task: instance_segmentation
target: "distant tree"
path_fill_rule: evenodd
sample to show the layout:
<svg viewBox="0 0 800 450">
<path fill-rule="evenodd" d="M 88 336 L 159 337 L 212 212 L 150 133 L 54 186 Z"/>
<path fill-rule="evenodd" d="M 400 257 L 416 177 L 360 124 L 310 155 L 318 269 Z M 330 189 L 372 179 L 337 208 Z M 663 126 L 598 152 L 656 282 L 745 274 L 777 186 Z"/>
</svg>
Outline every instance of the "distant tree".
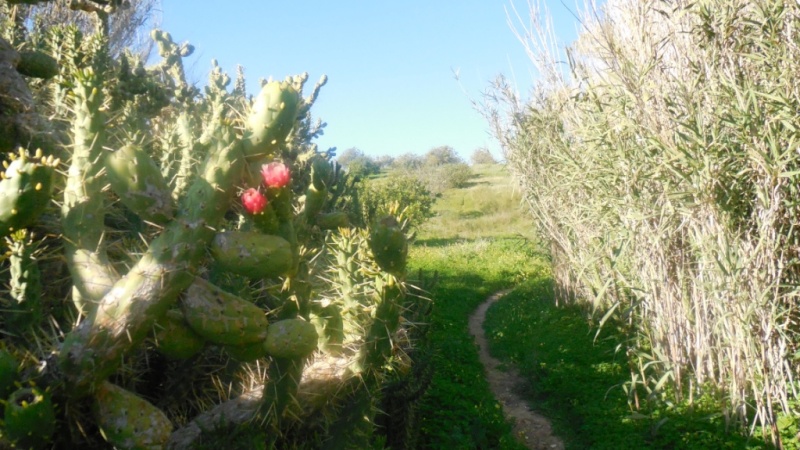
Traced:
<svg viewBox="0 0 800 450">
<path fill-rule="evenodd" d="M 430 166 L 438 166 L 448 164 L 454 164 L 463 162 L 453 148 L 449 146 L 440 146 L 432 149 L 427 152 L 424 157 L 425 165 Z"/>
<path fill-rule="evenodd" d="M 351 162 L 357 159 L 365 157 L 365 154 L 359 148 L 352 147 L 343 151 L 337 158 L 337 162 L 344 167 L 348 167 Z"/>
<path fill-rule="evenodd" d="M 371 157 L 365 156 L 361 156 L 350 161 L 346 168 L 348 174 L 357 177 L 366 177 L 380 173 L 380 167 Z"/>
<path fill-rule="evenodd" d="M 480 147 L 475 149 L 471 156 L 471 162 L 474 164 L 496 164 L 497 162 L 496 160 L 488 149 L 484 147 Z"/>
<path fill-rule="evenodd" d="M 421 156 L 410 153 L 405 153 L 395 158 L 391 166 L 395 169 L 405 171 L 410 171 L 418 169 L 422 166 L 423 160 Z"/>
<path fill-rule="evenodd" d="M 374 159 L 375 163 L 379 166 L 380 169 L 384 169 L 389 167 L 393 165 L 394 159 L 392 156 L 387 155 L 383 155 Z"/>
</svg>

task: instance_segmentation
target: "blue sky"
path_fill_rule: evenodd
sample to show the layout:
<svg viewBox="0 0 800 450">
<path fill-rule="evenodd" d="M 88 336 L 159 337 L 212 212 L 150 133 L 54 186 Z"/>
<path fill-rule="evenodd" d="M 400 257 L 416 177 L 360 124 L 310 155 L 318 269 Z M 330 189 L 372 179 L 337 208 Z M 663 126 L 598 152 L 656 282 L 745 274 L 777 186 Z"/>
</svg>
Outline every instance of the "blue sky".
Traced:
<svg viewBox="0 0 800 450">
<path fill-rule="evenodd" d="M 354 146 L 372 156 L 412 153 L 421 154 L 436 146 L 450 145 L 466 159 L 476 147 L 487 146 L 499 157 L 499 147 L 488 133 L 488 126 L 480 114 L 471 107 L 470 98 L 479 98 L 499 73 L 514 78 L 519 89 L 525 93 L 531 84 L 531 66 L 522 47 L 507 24 L 506 10 L 512 3 L 500 0 L 316 1 L 306 0 L 286 1 L 246 0 L 200 3 L 194 0 L 164 0 L 161 28 L 169 32 L 176 41 L 190 41 L 197 50 L 187 62 L 187 72 L 193 81 L 203 85 L 214 58 L 233 78 L 237 64 L 244 66 L 249 92 L 255 91 L 260 77 L 282 79 L 288 75 L 309 72 L 308 90 L 323 73 L 329 78 L 312 113 L 329 124 L 318 142 L 320 148 L 337 147 L 339 152 Z M 559 1 L 549 0 L 547 6 L 553 15 L 557 32 L 566 42 L 574 39 L 577 24 L 569 9 Z M 516 4 L 522 13 L 528 12 L 525 0 L 517 0 Z"/>
</svg>

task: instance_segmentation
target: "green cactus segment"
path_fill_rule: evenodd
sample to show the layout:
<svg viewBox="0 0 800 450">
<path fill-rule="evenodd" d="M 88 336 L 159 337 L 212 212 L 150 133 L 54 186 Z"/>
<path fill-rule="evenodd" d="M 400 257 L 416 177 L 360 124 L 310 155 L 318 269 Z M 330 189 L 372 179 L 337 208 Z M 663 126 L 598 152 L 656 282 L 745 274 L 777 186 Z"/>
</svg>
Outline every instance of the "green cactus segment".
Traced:
<svg viewBox="0 0 800 450">
<path fill-rule="evenodd" d="M 362 378 L 376 377 L 381 365 L 386 361 L 392 350 L 392 336 L 398 327 L 400 315 L 400 303 L 404 296 L 403 290 L 391 279 L 391 284 L 383 285 L 382 281 L 376 280 L 379 288 L 380 302 L 374 312 L 374 320 L 366 334 L 364 344 L 360 349 L 359 355 L 353 366 L 353 372 L 362 374 Z"/>
<path fill-rule="evenodd" d="M 305 363 L 305 359 L 294 358 L 290 359 L 284 358 L 273 358 L 268 368 L 268 379 L 264 386 L 261 406 L 258 413 L 260 421 L 268 423 L 274 432 L 280 430 L 282 416 L 291 402 L 295 402 Z"/>
<path fill-rule="evenodd" d="M 42 283 L 40 270 L 34 255 L 37 249 L 38 244 L 29 239 L 24 229 L 12 234 L 12 238 L 8 239 L 10 254 L 9 260 L 10 266 L 9 293 L 12 301 L 4 317 L 7 331 L 17 334 L 22 334 L 32 326 L 39 323 L 42 318 Z"/>
<path fill-rule="evenodd" d="M 243 345 L 265 341 L 268 331 L 268 322 L 264 312 L 257 306 L 232 294 L 226 292 L 199 278 L 186 290 L 181 306 L 186 322 L 196 333 L 212 343 L 227 345 Z"/>
<path fill-rule="evenodd" d="M 270 324 L 263 347 L 270 356 L 281 358 L 302 358 L 308 356 L 316 350 L 318 343 L 318 335 L 315 326 L 311 323 L 301 319 L 286 319 Z"/>
<path fill-rule="evenodd" d="M 250 344 L 242 345 L 228 345 L 224 346 L 225 351 L 234 359 L 240 362 L 251 362 L 267 356 L 266 352 L 262 341 Z"/>
<path fill-rule="evenodd" d="M 103 77 L 90 69 L 83 69 L 76 74 L 75 85 L 71 90 L 73 117 L 72 124 L 73 144 L 62 206 L 62 226 L 65 255 L 74 285 L 73 301 L 78 309 L 87 314 L 94 310 L 98 302 L 113 286 L 119 280 L 119 276 L 109 262 L 103 241 L 105 230 L 105 210 L 103 190 L 105 180 L 101 177 L 102 161 L 102 148 L 106 143 L 105 122 L 106 118 L 102 111 L 104 102 Z"/>
<path fill-rule="evenodd" d="M 315 188 L 320 191 L 332 187 L 333 181 L 333 168 L 330 162 L 321 157 L 317 157 L 312 161 L 311 180 L 314 187 Z"/>
<path fill-rule="evenodd" d="M 128 145 L 112 153 L 107 154 L 105 160 L 106 173 L 112 189 L 119 197 L 122 203 L 143 219 L 159 224 L 164 224 L 173 218 L 174 212 L 174 205 L 171 191 L 155 162 L 140 146 Z"/>
<path fill-rule="evenodd" d="M 262 278 L 279 276 L 288 272 L 292 267 L 293 255 L 291 245 L 287 240 L 278 236 L 266 235 L 254 232 L 242 232 L 230 231 L 217 234 L 211 245 L 211 252 L 217 264 L 224 270 L 252 278 Z"/>
<path fill-rule="evenodd" d="M 56 423 L 54 407 L 48 393 L 37 388 L 28 388 L 17 389 L 10 395 L 5 404 L 4 416 L 6 437 L 14 443 L 16 448 L 35 449 L 45 448 L 53 435 Z"/>
<path fill-rule="evenodd" d="M 341 308 L 335 304 L 330 304 L 318 310 L 311 314 L 311 323 L 313 323 L 319 336 L 318 343 L 319 348 L 329 354 L 337 355 L 341 353 L 343 343 L 345 338 L 344 327 L 344 322 L 342 317 Z"/>
<path fill-rule="evenodd" d="M 163 412 L 144 399 L 131 392 L 125 390 L 108 382 L 103 382 L 98 388 L 94 395 L 96 420 L 106 440 L 116 448 L 129 450 L 150 449 L 160 449 L 165 447 L 173 428 L 172 424 Z"/>
<path fill-rule="evenodd" d="M 337 211 L 330 213 L 320 214 L 316 216 L 316 225 L 323 230 L 329 229 L 346 228 L 350 226 L 349 220 L 347 215 L 345 212 Z"/>
<path fill-rule="evenodd" d="M 244 138 L 245 153 L 248 157 L 265 155 L 271 153 L 279 147 L 286 139 L 293 127 L 298 114 L 301 98 L 296 89 L 288 82 L 273 82 L 265 83 L 255 100 L 251 112 L 246 122 L 246 130 Z"/>
<path fill-rule="evenodd" d="M 48 79 L 53 77 L 58 74 L 59 70 L 56 60 L 51 56 L 39 51 L 20 51 L 20 60 L 16 68 L 19 73 L 23 75 L 37 78 Z"/>
<path fill-rule="evenodd" d="M 0 183 L 0 236 L 5 236 L 17 230 L 32 224 L 45 209 L 50 201 L 53 185 L 53 168 L 49 165 L 33 161 L 24 155 L 22 155 L 11 162 L 6 170 L 4 179 Z"/>
<path fill-rule="evenodd" d="M 369 245 L 373 253 L 375 260 L 381 269 L 395 276 L 401 276 L 405 272 L 408 250 L 408 244 L 404 233 L 394 218 L 390 217 L 386 217 L 374 226 L 369 239 Z"/>
<path fill-rule="evenodd" d="M 200 352 L 204 347 L 206 342 L 202 337 L 193 331 L 191 327 L 187 324 L 183 314 L 180 310 L 170 310 L 162 319 L 158 320 L 156 325 L 155 340 L 158 350 L 167 357 L 171 359 L 188 359 Z"/>
<path fill-rule="evenodd" d="M 60 353 L 59 362 L 73 396 L 83 396 L 94 385 L 114 372 L 127 352 L 141 343 L 152 329 L 154 322 L 167 312 L 180 295 L 196 278 L 192 273 L 203 256 L 218 224 L 231 204 L 235 181 L 241 178 L 244 167 L 244 158 L 237 145 L 222 145 L 208 157 L 197 178 L 179 206 L 178 217 L 150 244 L 150 248 L 130 270 L 101 300 L 93 313 L 66 337 Z"/>
<path fill-rule="evenodd" d="M 15 390 L 15 384 L 19 378 L 19 364 L 15 357 L 6 350 L 0 348 L 0 398 L 5 399 L 9 394 Z"/>
<path fill-rule="evenodd" d="M 319 190 L 312 184 L 306 191 L 305 199 L 304 214 L 307 221 L 311 224 L 316 224 L 317 216 L 322 209 L 327 199 L 328 190 L 325 188 Z"/>
</svg>

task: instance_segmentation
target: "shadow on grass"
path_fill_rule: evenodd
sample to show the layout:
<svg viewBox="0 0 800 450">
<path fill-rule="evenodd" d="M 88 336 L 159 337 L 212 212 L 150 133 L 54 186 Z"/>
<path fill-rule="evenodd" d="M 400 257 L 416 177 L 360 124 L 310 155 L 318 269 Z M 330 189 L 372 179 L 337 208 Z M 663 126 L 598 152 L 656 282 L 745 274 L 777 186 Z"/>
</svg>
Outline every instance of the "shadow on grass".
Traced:
<svg viewBox="0 0 800 450">
<path fill-rule="evenodd" d="M 595 330 L 588 325 L 586 312 L 580 305 L 554 307 L 552 279 L 547 276 L 528 281 L 488 310 L 485 324 L 492 353 L 501 360 L 516 364 L 529 382 L 526 394 L 532 406 L 552 420 L 556 433 L 563 438 L 568 449 L 752 449 L 769 448 L 763 442 L 735 433 L 727 433 L 725 424 L 713 399 L 695 399 L 694 405 L 669 403 L 649 398 L 642 388 L 638 391 L 641 408 L 633 413 L 621 385 L 630 380 L 627 358 L 616 350 L 623 337 L 613 323 L 608 324 L 595 340 Z"/>
<path fill-rule="evenodd" d="M 446 247 L 454 244 L 471 241 L 468 239 L 460 238 L 459 236 L 454 238 L 438 238 L 418 239 L 414 241 L 414 245 L 418 246 L 429 247 Z"/>
<path fill-rule="evenodd" d="M 435 370 L 430 387 L 420 401 L 418 430 L 420 434 L 417 448 L 448 449 L 491 449 L 522 450 L 526 448 L 514 440 L 511 425 L 505 420 L 500 407 L 490 390 L 472 338 L 468 331 L 468 318 L 472 311 L 493 291 L 504 287 L 501 280 L 489 280 L 474 272 L 450 272 L 444 271 L 432 293 L 434 300 L 426 346 L 433 356 Z"/>
</svg>

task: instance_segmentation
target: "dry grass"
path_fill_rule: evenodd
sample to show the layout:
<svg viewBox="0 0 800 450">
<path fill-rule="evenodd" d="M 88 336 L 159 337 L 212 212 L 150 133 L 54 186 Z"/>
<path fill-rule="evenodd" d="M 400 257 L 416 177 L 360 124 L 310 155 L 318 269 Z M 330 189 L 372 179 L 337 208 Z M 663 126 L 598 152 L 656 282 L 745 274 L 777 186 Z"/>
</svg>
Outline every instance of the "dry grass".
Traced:
<svg viewBox="0 0 800 450">
<path fill-rule="evenodd" d="M 800 283 L 798 175 L 800 163 L 798 117 L 800 93 L 795 80 L 800 72 L 800 7 L 796 2 L 731 0 L 672 1 L 609 0 L 601 9 L 587 4 L 581 36 L 562 56 L 534 4 L 529 18 L 511 14 L 541 77 L 526 103 L 501 79 L 484 106 L 505 148 L 509 166 L 524 186 L 525 198 L 551 246 L 555 275 L 565 294 L 593 302 L 600 316 L 618 314 L 629 323 L 632 339 L 621 344 L 631 358 L 632 405 L 638 400 L 638 391 L 654 395 L 669 389 L 675 397 L 698 395 L 700 387 L 712 386 L 730 423 L 757 426 L 778 443 L 777 416 L 791 413 L 796 396 L 797 304 Z"/>
</svg>

